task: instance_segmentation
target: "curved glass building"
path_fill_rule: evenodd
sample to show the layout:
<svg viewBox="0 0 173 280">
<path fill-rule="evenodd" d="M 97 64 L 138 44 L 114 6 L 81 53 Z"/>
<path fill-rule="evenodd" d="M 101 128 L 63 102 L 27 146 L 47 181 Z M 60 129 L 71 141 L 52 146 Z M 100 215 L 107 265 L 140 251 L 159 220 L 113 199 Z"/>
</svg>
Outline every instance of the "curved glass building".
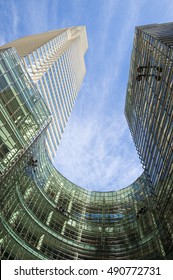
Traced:
<svg viewBox="0 0 173 280">
<path fill-rule="evenodd" d="M 0 111 L 1 137 L 0 141 L 1 173 L 1 224 L 0 231 L 1 259 L 71 259 L 75 260 L 80 259 L 173 259 L 173 253 L 173 95 L 173 69 L 172 65 L 173 55 L 172 49 L 173 43 L 173 23 L 158 25 L 149 25 L 136 28 L 130 69 L 125 108 L 126 118 L 145 172 L 131 185 L 119 191 L 105 192 L 88 191 L 77 186 L 66 179 L 53 167 L 45 142 L 51 119 L 51 115 L 37 86 L 33 81 L 33 77 L 29 72 L 15 48 L 8 46 L 0 51 Z"/>
</svg>

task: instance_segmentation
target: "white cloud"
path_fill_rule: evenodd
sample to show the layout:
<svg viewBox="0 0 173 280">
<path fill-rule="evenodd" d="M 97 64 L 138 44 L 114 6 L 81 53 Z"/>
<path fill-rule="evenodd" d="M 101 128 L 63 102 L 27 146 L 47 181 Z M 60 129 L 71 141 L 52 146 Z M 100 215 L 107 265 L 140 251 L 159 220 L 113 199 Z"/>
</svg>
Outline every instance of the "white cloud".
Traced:
<svg viewBox="0 0 173 280">
<path fill-rule="evenodd" d="M 11 13 L 12 23 L 12 27 L 13 35 L 16 36 L 18 32 L 18 28 L 19 20 L 20 20 L 19 18 L 18 11 L 15 5 L 15 3 L 16 2 L 12 1 L 11 6 Z"/>
</svg>

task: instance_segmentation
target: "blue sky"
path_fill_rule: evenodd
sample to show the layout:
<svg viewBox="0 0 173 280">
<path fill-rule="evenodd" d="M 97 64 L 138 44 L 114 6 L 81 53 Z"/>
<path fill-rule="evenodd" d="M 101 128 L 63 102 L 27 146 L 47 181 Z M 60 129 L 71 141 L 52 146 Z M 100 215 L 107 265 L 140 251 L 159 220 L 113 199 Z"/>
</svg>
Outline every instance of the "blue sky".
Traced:
<svg viewBox="0 0 173 280">
<path fill-rule="evenodd" d="M 143 172 L 124 117 L 124 106 L 128 77 L 130 58 L 132 48 L 135 26 L 153 23 L 161 23 L 173 21 L 173 0 L 132 0 L 29 0 L 1 0 L 0 5 L 0 45 L 20 37 L 31 34 L 44 32 L 49 30 L 79 25 L 86 25 L 87 31 L 89 48 L 85 58 L 87 73 L 84 82 L 62 139 L 55 161 L 56 168 L 67 178 L 78 185 L 85 188 L 100 191 L 105 191 L 116 190 L 125 187 L 131 183 Z"/>
</svg>

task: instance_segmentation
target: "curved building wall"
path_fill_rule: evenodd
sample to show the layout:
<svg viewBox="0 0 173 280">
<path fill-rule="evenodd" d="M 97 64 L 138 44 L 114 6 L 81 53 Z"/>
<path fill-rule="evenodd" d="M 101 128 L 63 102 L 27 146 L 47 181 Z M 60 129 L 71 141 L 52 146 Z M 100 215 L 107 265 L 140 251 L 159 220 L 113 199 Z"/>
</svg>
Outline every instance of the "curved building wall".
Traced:
<svg viewBox="0 0 173 280">
<path fill-rule="evenodd" d="M 113 192 L 97 192 L 87 191 L 74 185 L 54 169 L 47 156 L 44 149 L 44 135 L 42 135 L 23 156 L 17 166 L 11 170 L 10 176 L 3 181 L 3 197 L 1 238 L 2 248 L 2 258 L 31 259 L 155 259 L 163 259 L 167 257 L 171 243 L 170 235 L 168 237 L 168 229 L 172 222 L 168 222 L 166 229 L 163 226 L 163 222 L 158 219 L 157 213 L 150 204 L 150 200 L 151 196 L 147 181 L 144 175 L 138 178 L 135 182 L 125 189 Z M 34 155 L 38 160 L 37 172 L 33 172 L 33 167 L 29 164 L 31 155 Z M 147 212 L 141 215 L 137 219 L 137 214 L 140 209 L 147 206 Z"/>
</svg>

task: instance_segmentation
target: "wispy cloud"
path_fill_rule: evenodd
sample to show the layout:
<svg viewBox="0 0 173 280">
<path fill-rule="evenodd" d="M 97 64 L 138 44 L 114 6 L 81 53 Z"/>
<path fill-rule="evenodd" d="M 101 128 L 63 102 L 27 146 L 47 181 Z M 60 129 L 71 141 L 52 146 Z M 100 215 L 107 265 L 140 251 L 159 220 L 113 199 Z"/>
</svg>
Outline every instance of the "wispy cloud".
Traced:
<svg viewBox="0 0 173 280">
<path fill-rule="evenodd" d="M 19 1 L 11 0 L 7 0 L 9 1 L 2 0 L 0 4 L 0 15 L 1 19 L 0 26 L 1 36 L 0 34 L 1 45 L 7 42 L 19 38 L 17 37 L 25 36 L 29 34 L 39 33 L 47 31 L 51 29 L 57 28 L 58 22 L 57 13 L 58 11 L 59 1 L 53 0 L 50 1 L 46 0 L 29 0 L 31 1 L 23 0 L 17 0 Z"/>
<path fill-rule="evenodd" d="M 18 29 L 19 19 L 20 21 L 18 11 L 15 5 L 15 3 L 13 0 L 11 3 L 11 10 L 12 26 L 12 31 L 14 36 L 16 36 L 18 32 Z"/>
<path fill-rule="evenodd" d="M 11 0 L 6 3 L 3 0 L 0 4 L 0 19 L 1 17 L 0 26 L 0 44 L 2 45 L 15 38 L 16 38 L 17 34 L 18 34 L 18 30 L 19 18 L 18 11 L 13 0 Z"/>
<path fill-rule="evenodd" d="M 135 23 L 139 15 L 140 4 L 137 9 L 131 0 L 128 8 L 124 11 L 125 19 L 121 19 L 121 26 L 118 25 L 115 33 L 112 29 L 112 24 L 116 22 L 115 18 L 118 16 L 120 1 L 109 1 L 109 6 L 106 1 L 102 1 L 103 3 L 97 15 L 100 26 L 97 34 L 95 31 L 89 39 L 91 46 L 89 44 L 89 58 L 87 61 L 88 70 L 84 85 L 77 104 L 76 112 L 72 117 L 68 125 L 57 155 L 55 162 L 57 167 L 65 176 L 81 186 L 90 189 L 103 191 L 108 190 L 106 191 L 122 188 L 133 182 L 142 172 L 141 166 L 137 157 L 123 113 L 124 104 L 121 100 L 121 109 L 115 102 L 121 98 L 124 103 L 125 90 L 127 79 L 122 81 L 126 84 L 120 85 L 119 71 L 121 72 L 121 65 L 124 59 L 127 59 L 127 52 L 129 49 L 129 42 L 127 43 L 131 35 L 131 42 L 133 37 Z M 110 36 L 114 42 L 114 47 L 108 45 L 111 43 Z M 126 78 L 128 75 L 128 68 L 126 71 Z M 118 38 L 116 38 L 118 30 Z"/>
<path fill-rule="evenodd" d="M 34 1 L 36 0 L 32 0 L 28 1 L 25 1 L 25 14 L 23 18 L 22 16 L 22 22 L 26 30 L 26 32 L 31 33 L 38 33 L 46 31 L 44 30 L 49 30 L 49 20 L 48 16 L 49 14 L 49 10 L 51 7 L 51 2 L 50 0 L 49 4 L 47 0 Z"/>
<path fill-rule="evenodd" d="M 114 115 L 115 121 L 109 116 L 104 120 L 102 119 L 98 122 L 97 116 L 93 114 L 89 118 L 80 120 L 79 118 L 72 118 L 70 121 L 70 130 L 67 126 L 66 137 L 63 138 L 62 144 L 62 149 L 59 149 L 57 156 L 59 158 L 57 166 L 64 175 L 80 186 L 101 191 L 117 189 L 124 187 L 133 182 L 139 174 L 139 161 L 136 165 L 136 158 L 129 145 L 130 139 L 125 140 L 127 132 L 126 129 L 125 121 L 122 117 Z"/>
</svg>

